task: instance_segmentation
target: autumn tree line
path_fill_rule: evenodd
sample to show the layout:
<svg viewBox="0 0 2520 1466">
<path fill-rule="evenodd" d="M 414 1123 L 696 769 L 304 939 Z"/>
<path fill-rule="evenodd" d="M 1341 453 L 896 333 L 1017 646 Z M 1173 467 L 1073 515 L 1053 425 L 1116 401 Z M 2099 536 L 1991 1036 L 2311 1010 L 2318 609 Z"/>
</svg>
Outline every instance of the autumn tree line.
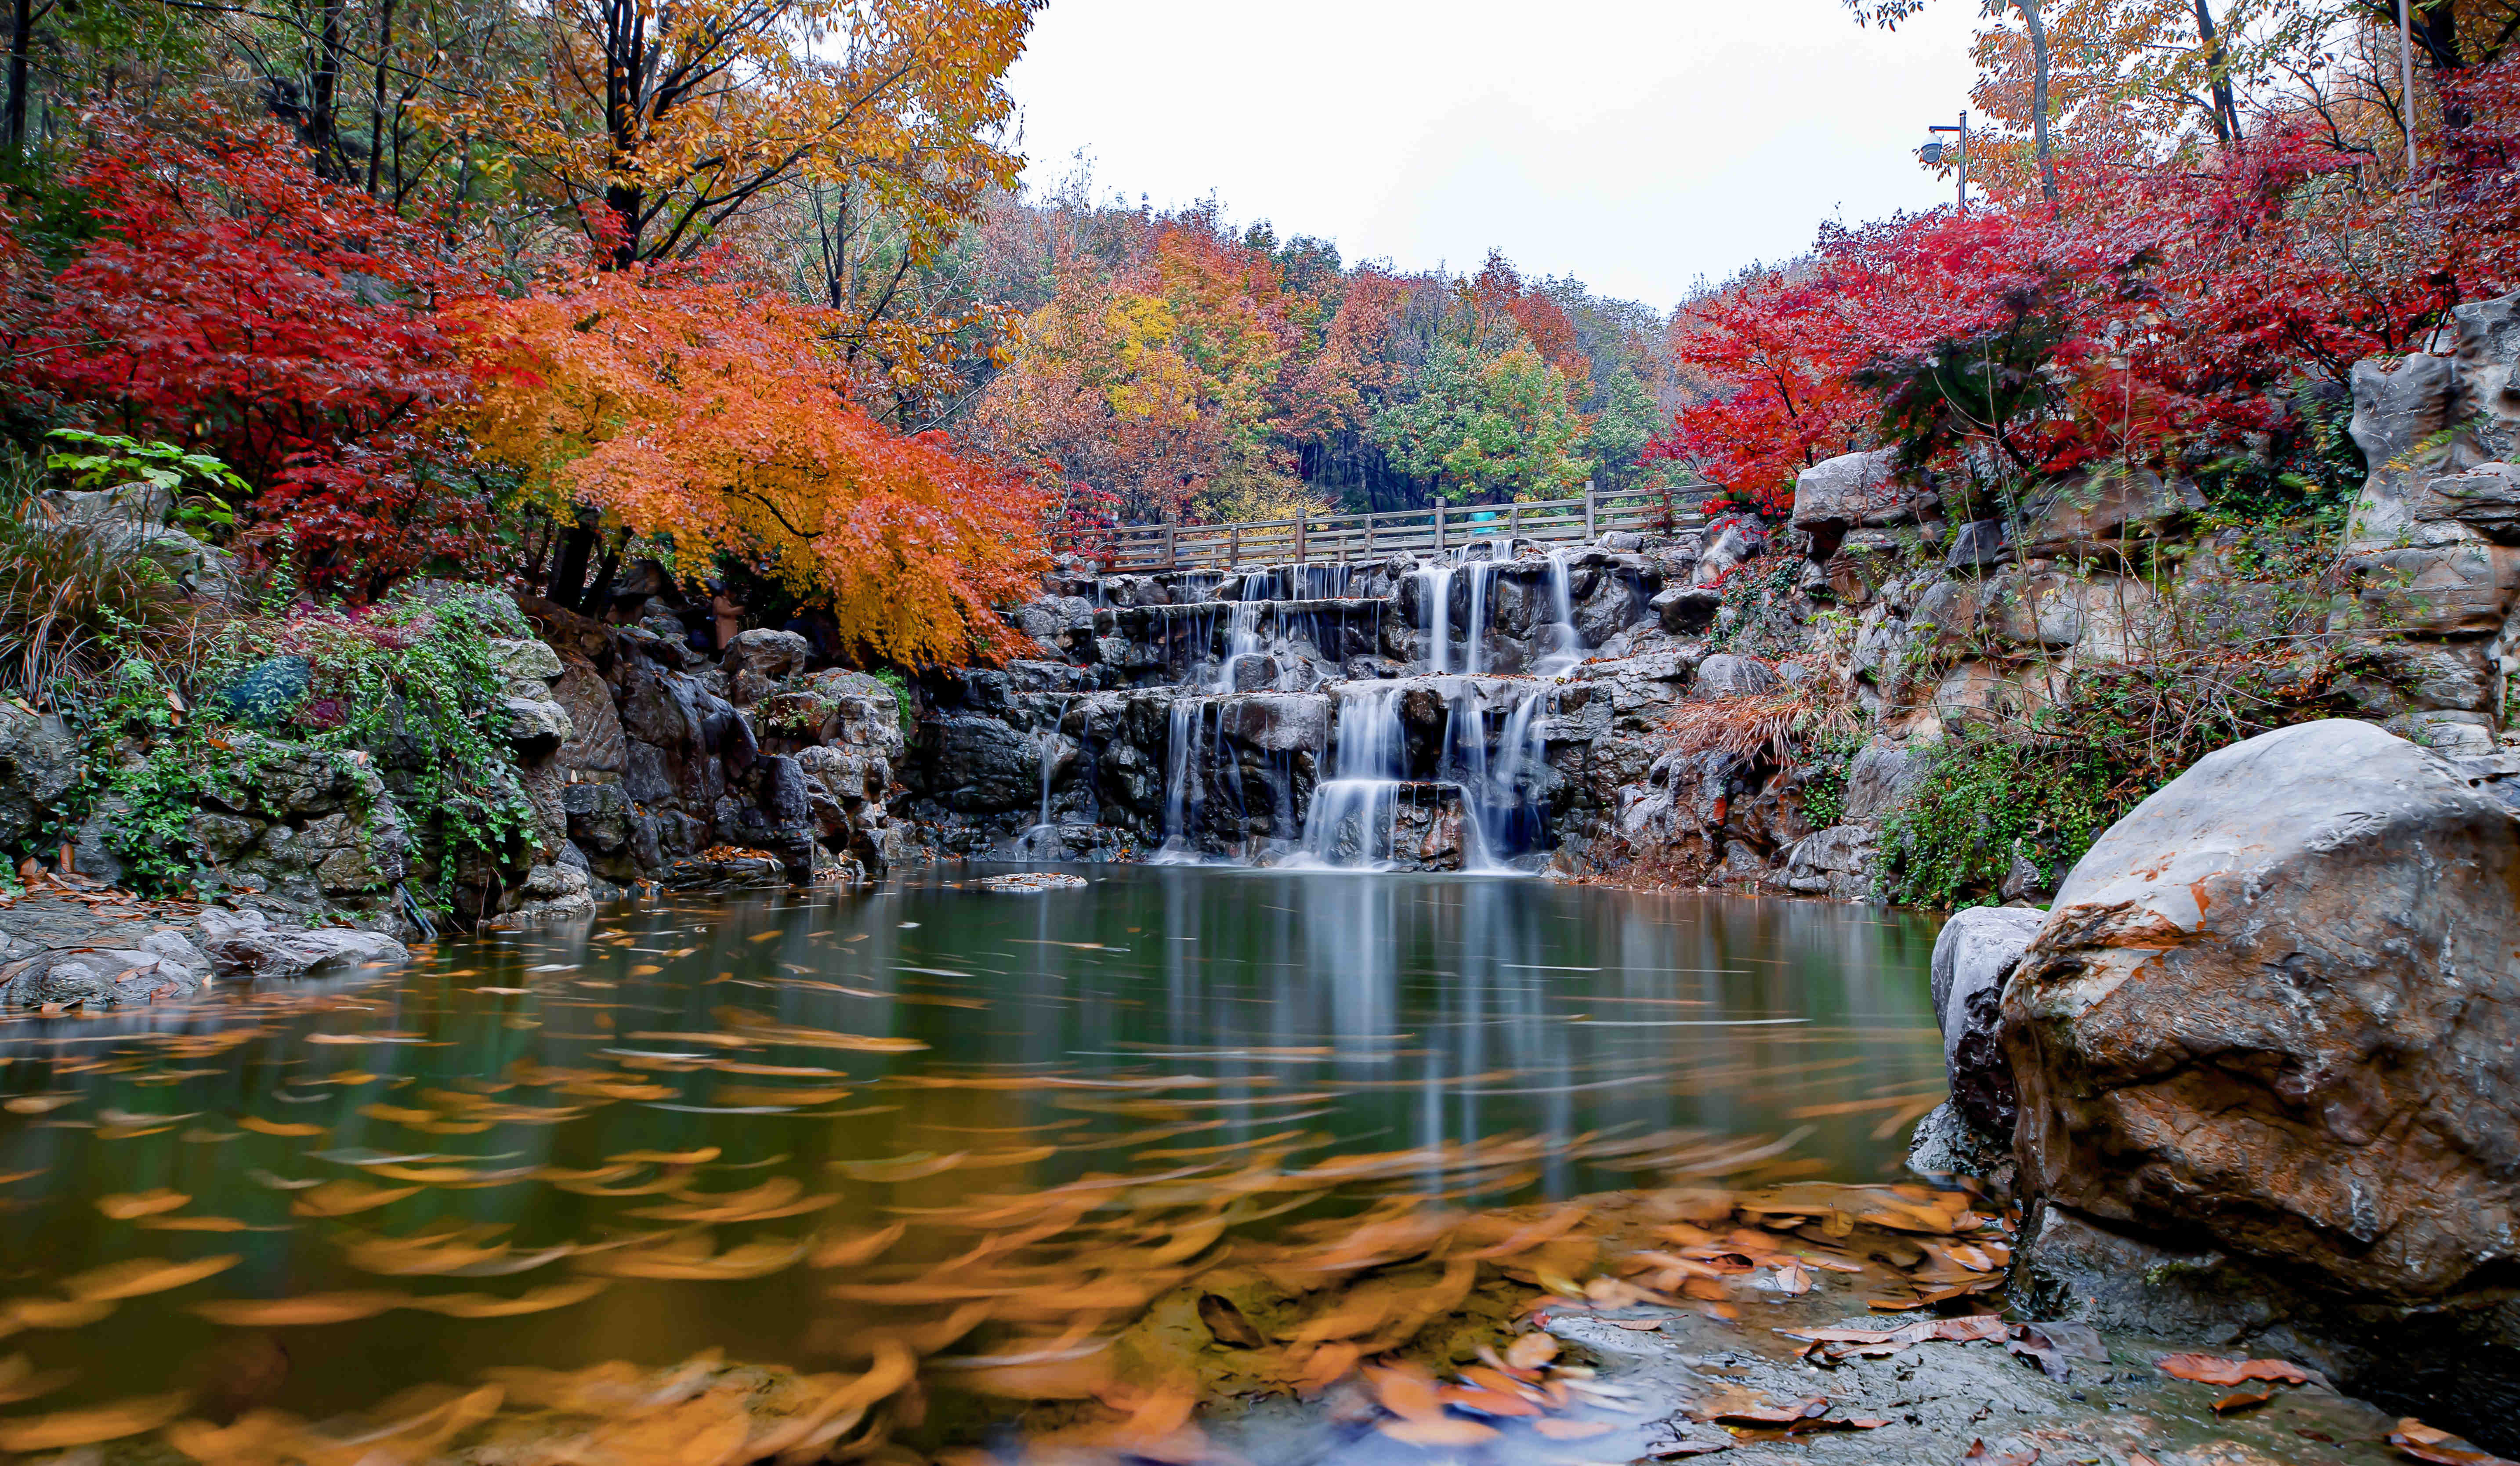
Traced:
<svg viewBox="0 0 2520 1466">
<path fill-rule="evenodd" d="M 357 603 L 421 573 L 507 579 L 564 605 L 596 609 L 625 563 L 652 556 L 689 581 L 734 574 L 829 612 L 849 656 L 916 666 L 993 655 L 1053 545 L 1108 525 L 1557 497 L 1589 481 L 1779 515 L 1798 470 L 1829 454 L 1889 443 L 1958 494 L 1993 497 L 2094 460 L 2179 467 L 2247 512 L 2298 513 L 2349 477 L 2342 381 L 2355 359 L 2424 344 L 2452 303 L 2514 284 L 2520 0 L 2420 0 L 2401 68 L 2394 4 L 2378 0 L 2001 0 L 1980 38 L 1972 205 L 1823 232 L 1806 256 L 1703 289 L 1670 309 L 1608 299 L 1491 254 L 1477 269 L 1406 271 L 1204 204 L 1162 212 L 1099 195 L 1087 176 L 1024 194 L 1006 81 L 1043 0 L 12 0 L 1 139 L 0 367 L 16 462 L 39 465 L 66 428 L 104 436 L 134 463 L 170 446 L 225 466 L 190 485 L 186 524 L 318 594 Z M 1849 22 L 1897 24 L 1923 0 L 1864 0 Z"/>
</svg>

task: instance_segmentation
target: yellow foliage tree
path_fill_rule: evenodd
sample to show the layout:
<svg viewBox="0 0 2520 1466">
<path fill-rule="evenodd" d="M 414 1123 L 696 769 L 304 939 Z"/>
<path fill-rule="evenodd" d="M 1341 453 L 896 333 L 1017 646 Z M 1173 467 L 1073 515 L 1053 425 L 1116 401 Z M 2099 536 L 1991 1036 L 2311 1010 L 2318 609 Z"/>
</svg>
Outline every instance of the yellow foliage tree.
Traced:
<svg viewBox="0 0 2520 1466">
<path fill-rule="evenodd" d="M 678 575 L 697 579 L 722 555 L 737 556 L 834 614 L 843 642 L 866 655 L 917 666 L 998 659 L 1014 642 L 997 609 L 1033 592 L 1049 562 L 1041 544 L 1042 498 L 1034 489 L 951 452 L 941 434 L 901 435 L 876 422 L 850 402 L 843 378 L 810 312 L 766 292 L 731 285 L 652 286 L 632 270 L 601 272 L 519 299 L 483 299 L 456 308 L 482 391 L 462 423 L 482 454 L 518 467 L 555 510 L 572 502 L 664 547 Z"/>
</svg>

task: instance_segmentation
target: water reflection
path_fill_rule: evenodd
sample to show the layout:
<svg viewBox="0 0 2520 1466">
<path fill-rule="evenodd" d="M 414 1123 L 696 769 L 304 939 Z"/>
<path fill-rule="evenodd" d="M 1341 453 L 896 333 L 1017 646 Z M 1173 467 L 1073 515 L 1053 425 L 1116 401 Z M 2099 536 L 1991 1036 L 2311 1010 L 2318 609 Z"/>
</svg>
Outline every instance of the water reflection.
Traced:
<svg viewBox="0 0 2520 1466">
<path fill-rule="evenodd" d="M 185 1009 L 15 1020 L 0 1028 L 7 1119 L 0 1133 L 0 1240 L 20 1271 L 7 1317 L 40 1366 L 80 1371 L 46 1406 L 111 1397 L 237 1353 L 241 1329 L 279 1329 L 290 1365 L 264 1392 L 306 1414 L 361 1403 L 418 1380 L 468 1378 L 489 1364 L 674 1359 L 702 1347 L 823 1368 L 895 1326 L 997 1351 L 1126 1315 L 1109 1292 L 1014 1293 L 1059 1277 L 1165 1279 L 1170 1238 L 1248 1234 L 1404 1192 L 1486 1205 L 1566 1196 L 1703 1170 L 1871 1180 L 1895 1165 L 1900 1132 L 1941 1093 L 1924 972 L 1932 933 L 1921 921 L 1837 907 L 1458 878 L 1097 866 L 1083 890 L 992 895 L 947 873 L 880 888 L 615 909 L 590 927 L 453 943 L 405 972 L 218 994 Z M 216 1269 L 93 1304 L 64 1282 L 112 1265 L 203 1266 Z M 978 1297 L 987 1318 L 942 1333 Z"/>
</svg>

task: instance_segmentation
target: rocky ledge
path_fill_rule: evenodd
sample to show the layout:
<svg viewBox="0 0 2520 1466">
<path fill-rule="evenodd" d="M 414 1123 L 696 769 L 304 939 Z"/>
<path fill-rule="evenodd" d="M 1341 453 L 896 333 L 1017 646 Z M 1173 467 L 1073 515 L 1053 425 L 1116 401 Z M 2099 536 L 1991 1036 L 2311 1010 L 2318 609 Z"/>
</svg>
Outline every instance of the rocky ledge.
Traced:
<svg viewBox="0 0 2520 1466">
<path fill-rule="evenodd" d="M 292 978 L 398 964 L 409 959 L 409 950 L 391 935 L 346 926 L 302 925 L 286 910 L 276 922 L 268 910 L 145 899 L 79 879 L 39 876 L 16 897 L 0 895 L 0 1009 L 33 1006 L 54 1011 L 178 999 L 198 994 L 220 978 Z"/>
<path fill-rule="evenodd" d="M 2520 1397 L 2520 757 L 2449 757 L 2359 721 L 2329 720 L 2272 732 L 2210 754 L 2109 829 L 2068 875 L 2048 912 L 1962 911 L 1937 944 L 1934 983 L 1953 1071 L 1953 1102 L 1921 1131 L 1915 1165 L 1948 1168 L 2008 1152 L 2027 1212 L 2015 1297 L 2105 1328 L 2167 1333 L 2299 1359 L 2364 1397 L 2458 1428 L 2500 1450 L 2520 1445 L 2510 1407 Z"/>
</svg>

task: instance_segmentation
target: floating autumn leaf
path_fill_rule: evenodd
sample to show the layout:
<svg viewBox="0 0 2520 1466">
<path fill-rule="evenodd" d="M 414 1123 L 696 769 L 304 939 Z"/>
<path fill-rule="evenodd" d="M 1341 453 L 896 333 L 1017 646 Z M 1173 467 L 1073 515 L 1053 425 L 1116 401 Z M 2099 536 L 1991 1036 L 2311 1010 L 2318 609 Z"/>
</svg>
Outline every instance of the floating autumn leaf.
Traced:
<svg viewBox="0 0 2520 1466">
<path fill-rule="evenodd" d="M 342 1291 L 273 1300 L 227 1300 L 194 1304 L 192 1311 L 215 1323 L 232 1327 L 274 1327 L 329 1324 L 373 1316 L 407 1303 L 410 1295 L 383 1291 Z"/>
<path fill-rule="evenodd" d="M 610 1286 L 608 1279 L 598 1277 L 573 1280 L 533 1290 L 513 1299 L 478 1293 L 465 1293 L 413 1298 L 405 1305 L 409 1308 L 456 1318 L 487 1318 L 516 1316 L 562 1309 L 583 1302 Z"/>
<path fill-rule="evenodd" d="M 39 1397 L 61 1387 L 76 1376 L 76 1371 L 65 1369 L 36 1371 L 27 1355 L 18 1353 L 0 1360 L 0 1404 L 11 1404 Z"/>
<path fill-rule="evenodd" d="M 1566 1442 L 1588 1440 L 1610 1432 L 1617 1427 L 1608 1422 L 1581 1421 L 1556 1418 L 1537 1420 L 1533 1428 L 1547 1439 Z"/>
<path fill-rule="evenodd" d="M 191 1201 L 190 1195 L 166 1189 L 158 1189 L 141 1193 L 117 1193 L 97 1198 L 95 1204 L 99 1212 L 112 1220 L 132 1220 L 181 1208 Z"/>
<path fill-rule="evenodd" d="M 112 1264 L 66 1278 L 60 1285 L 64 1292 L 83 1301 L 114 1301 L 169 1290 L 223 1272 L 243 1260 L 241 1255 L 218 1255 L 181 1263 L 153 1259 L 141 1259 Z"/>
<path fill-rule="evenodd" d="M 2301 1366 L 2283 1360 L 2247 1358 L 2237 1359 L 2194 1354 L 2172 1354 L 2162 1357 L 2156 1366 L 2163 1372 L 2182 1379 L 2228 1387 L 2254 1381 L 2293 1384 L 2309 1383 L 2313 1376 Z"/>
<path fill-rule="evenodd" d="M 1782 1404 L 1755 1392 L 1732 1385 L 1707 1400 L 1688 1408 L 1691 1417 L 1702 1422 L 1751 1426 L 1785 1427 L 1824 1417 L 1830 1406 L 1826 1397 L 1816 1396 Z"/>
<path fill-rule="evenodd" d="M 251 1115 L 237 1117 L 236 1123 L 241 1129 L 269 1135 L 288 1137 L 307 1137 L 326 1134 L 327 1127 L 304 1123 L 278 1122 Z"/>
<path fill-rule="evenodd" d="M 582 1257 L 580 1266 L 592 1271 L 619 1276 L 690 1280 L 734 1280 L 763 1277 L 798 1264 L 806 1254 L 806 1244 L 770 1237 L 739 1245 L 712 1256 L 708 1237 L 697 1236 L 674 1243 Z"/>
<path fill-rule="evenodd" d="M 1388 1420 L 1378 1422 L 1375 1428 L 1379 1433 L 1405 1444 L 1426 1447 L 1474 1445 L 1497 1438 L 1501 1433 L 1494 1427 L 1464 1419 L 1446 1417 Z"/>
<path fill-rule="evenodd" d="M 698 1166 L 717 1159 L 723 1154 L 720 1147 L 711 1145 L 681 1152 L 647 1150 L 632 1151 L 608 1157 L 608 1161 L 618 1164 L 646 1164 L 679 1166 Z"/>
<path fill-rule="evenodd" d="M 18 1326 L 47 1329 L 72 1329 L 86 1327 L 112 1314 L 117 1305 L 109 1300 L 60 1300 L 44 1298 L 29 1298 L 11 1301 L 5 1307 L 9 1315 Z"/>
<path fill-rule="evenodd" d="M 907 1222 L 897 1222 L 885 1227 L 864 1232 L 819 1236 L 814 1242 L 809 1255 L 809 1265 L 820 1269 L 861 1266 L 883 1254 L 907 1232 Z"/>
<path fill-rule="evenodd" d="M 1438 1419 L 1445 1416 L 1439 1387 L 1433 1376 L 1421 1367 L 1407 1362 L 1389 1365 L 1366 1367 L 1364 1375 L 1378 1403 L 1394 1414 L 1409 1420 Z"/>
<path fill-rule="evenodd" d="M 940 1156 L 931 1152 L 917 1152 L 889 1159 L 832 1162 L 832 1169 L 853 1179 L 872 1182 L 896 1182 L 920 1178 L 954 1170 L 966 1160 L 964 1152 Z"/>
<path fill-rule="evenodd" d="M 2401 1418 L 2387 1442 L 2404 1455 L 2438 1466 L 2515 1466 L 2503 1458 L 2478 1449 L 2462 1439 L 2410 1418 Z"/>
<path fill-rule="evenodd" d="M 1556 1357 L 1559 1348 L 1557 1339 L 1546 1333 L 1532 1333 L 1520 1337 L 1508 1347 L 1504 1356 L 1506 1363 L 1513 1368 L 1525 1370 L 1538 1369 Z"/>
<path fill-rule="evenodd" d="M 0 1450 L 22 1452 L 63 1449 L 113 1441 L 157 1429 L 179 1416 L 191 1400 L 181 1392 L 129 1399 L 95 1407 L 29 1418 L 0 1421 Z"/>
<path fill-rule="evenodd" d="M 1538 1403 L 1518 1393 L 1507 1393 L 1476 1386 L 1446 1386 L 1438 1394 L 1443 1404 L 1484 1416 L 1520 1418 L 1540 1415 L 1543 1411 Z"/>
<path fill-rule="evenodd" d="M 292 1203 L 292 1210 L 295 1215 L 325 1218 L 338 1218 L 379 1208 L 417 1194 L 421 1187 L 386 1188 L 352 1178 L 343 1178 L 324 1182 L 298 1195 Z"/>
</svg>

